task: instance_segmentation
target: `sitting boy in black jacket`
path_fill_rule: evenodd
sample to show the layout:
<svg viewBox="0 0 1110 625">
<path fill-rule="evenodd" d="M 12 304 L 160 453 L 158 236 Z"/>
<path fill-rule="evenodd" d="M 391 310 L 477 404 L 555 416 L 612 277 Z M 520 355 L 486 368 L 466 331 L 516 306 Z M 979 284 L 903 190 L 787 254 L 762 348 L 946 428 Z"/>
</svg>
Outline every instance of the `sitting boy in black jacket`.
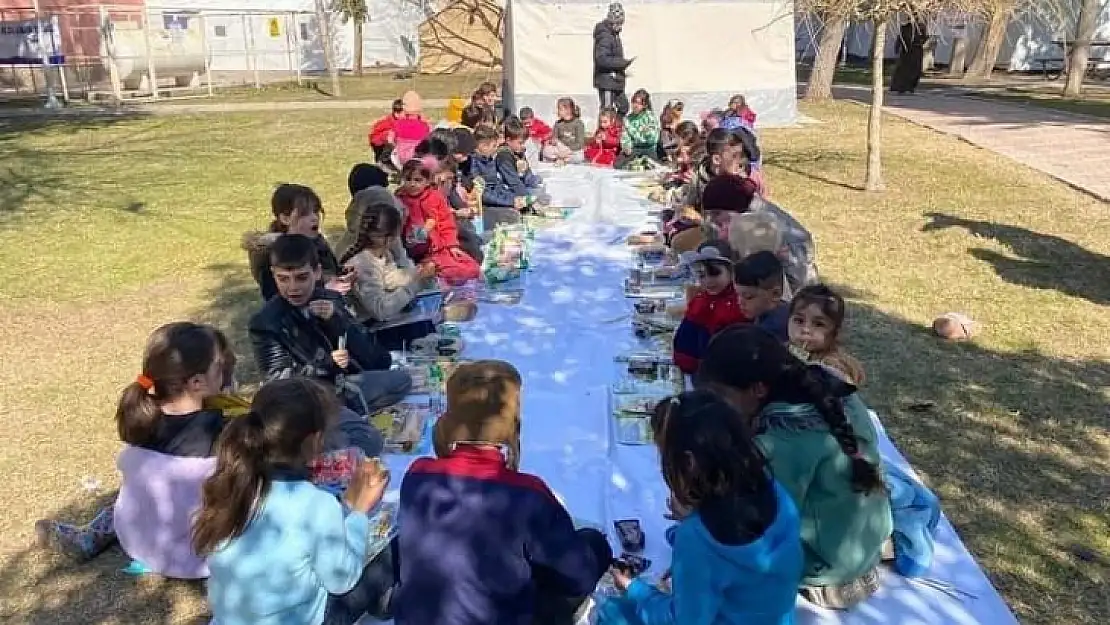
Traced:
<svg viewBox="0 0 1110 625">
<path fill-rule="evenodd" d="M 304 376 L 335 384 L 343 375 L 347 400 L 351 408 L 362 414 L 397 403 L 411 390 L 412 380 L 406 372 L 389 370 L 393 360 L 389 353 L 379 348 L 346 308 L 341 296 L 319 287 L 321 268 L 314 241 L 302 235 L 282 235 L 270 246 L 270 261 L 279 296 L 270 299 L 249 321 L 249 333 L 259 369 L 266 381 L 294 376 Z"/>
</svg>

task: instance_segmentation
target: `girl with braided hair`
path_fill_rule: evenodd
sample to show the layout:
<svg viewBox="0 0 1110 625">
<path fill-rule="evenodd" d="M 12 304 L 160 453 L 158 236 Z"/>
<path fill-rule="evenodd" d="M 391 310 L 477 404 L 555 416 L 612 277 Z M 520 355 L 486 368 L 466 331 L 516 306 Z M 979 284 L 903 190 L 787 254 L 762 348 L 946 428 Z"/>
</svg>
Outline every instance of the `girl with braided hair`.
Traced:
<svg viewBox="0 0 1110 625">
<path fill-rule="evenodd" d="M 734 407 L 753 432 L 778 481 L 790 492 L 800 512 L 805 563 L 801 594 L 821 607 L 847 609 L 871 595 L 878 587 L 877 565 L 892 533 L 891 504 L 884 485 L 878 448 L 878 435 L 867 408 L 855 393 L 855 387 L 818 365 L 806 365 L 773 336 L 758 327 L 736 325 L 721 331 L 710 341 L 695 380 L 695 387 L 715 392 Z"/>
<path fill-rule="evenodd" d="M 353 292 L 356 315 L 361 322 L 377 322 L 390 320 L 401 314 L 410 304 L 421 289 L 422 282 L 434 276 L 434 266 L 426 263 L 416 267 L 403 247 L 400 237 L 403 221 L 402 213 L 393 195 L 386 188 L 372 187 L 356 194 L 352 201 L 355 209 L 361 216 L 355 242 L 340 258 L 340 262 L 353 270 L 356 277 Z"/>
</svg>

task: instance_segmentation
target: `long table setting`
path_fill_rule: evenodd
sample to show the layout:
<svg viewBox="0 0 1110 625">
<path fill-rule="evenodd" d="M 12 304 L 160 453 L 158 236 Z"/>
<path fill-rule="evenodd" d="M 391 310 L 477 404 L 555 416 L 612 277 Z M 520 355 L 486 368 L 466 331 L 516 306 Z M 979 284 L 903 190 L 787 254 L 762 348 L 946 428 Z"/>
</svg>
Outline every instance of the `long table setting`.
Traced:
<svg viewBox="0 0 1110 625">
<path fill-rule="evenodd" d="M 523 235 L 528 239 L 529 261 L 512 286 L 524 292 L 516 298 L 479 297 L 479 311 L 473 321 L 455 326 L 465 360 L 492 358 L 510 361 L 524 377 L 522 409 L 522 470 L 543 477 L 577 521 L 607 530 L 615 547 L 614 522 L 637 519 L 646 539 L 643 555 L 649 576 L 660 576 L 670 565 L 670 549 L 663 535 L 672 522 L 664 518 L 668 492 L 660 474 L 657 452 L 635 417 L 641 392 L 668 394 L 681 389 L 685 381 L 668 368 L 652 362 L 652 332 L 637 332 L 633 320 L 647 309 L 626 293 L 630 270 L 637 261 L 626 241 L 630 235 L 658 227 L 657 206 L 645 197 L 634 176 L 580 165 L 542 171 L 552 206 L 574 206 L 569 217 Z M 820 610 L 799 597 L 797 619 L 802 625 L 897 623 L 903 625 L 1005 625 L 1017 622 L 946 518 L 942 518 L 937 531 L 933 567 L 925 577 L 910 580 L 884 569 L 881 589 L 866 602 L 847 612 Z M 414 458 L 431 450 L 427 442 L 430 421 L 409 447 L 385 454 L 384 460 L 395 478 L 386 502 L 395 502 L 403 473 Z M 913 472 L 884 431 L 881 446 L 885 462 Z M 641 367 L 657 373 L 653 378 L 629 378 L 629 370 Z M 431 387 L 450 372 L 433 367 Z"/>
</svg>

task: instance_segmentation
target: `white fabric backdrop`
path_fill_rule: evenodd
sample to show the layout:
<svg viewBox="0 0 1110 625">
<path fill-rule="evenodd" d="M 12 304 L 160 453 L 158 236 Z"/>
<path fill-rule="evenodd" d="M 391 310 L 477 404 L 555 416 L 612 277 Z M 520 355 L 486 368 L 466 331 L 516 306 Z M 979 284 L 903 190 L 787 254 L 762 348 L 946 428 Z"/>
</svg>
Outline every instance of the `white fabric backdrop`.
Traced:
<svg viewBox="0 0 1110 625">
<path fill-rule="evenodd" d="M 639 518 L 647 534 L 647 556 L 654 561 L 653 572 L 659 573 L 669 565 L 669 551 L 662 534 L 669 523 L 664 518 L 667 490 L 660 475 L 657 454 L 653 446 L 622 446 L 613 441 L 605 389 L 617 371 L 613 356 L 636 345 L 627 316 L 632 309 L 622 292 L 621 281 L 627 274 L 631 256 L 623 237 L 634 228 L 648 223 L 646 202 L 635 189 L 617 179 L 614 171 L 571 166 L 546 175 L 548 189 L 556 200 L 579 199 L 585 204 L 573 220 L 539 233 L 524 298 L 518 306 L 481 305 L 476 321 L 464 326 L 467 358 L 498 358 L 512 362 L 524 376 L 522 470 L 542 476 L 576 517 L 609 529 L 615 519 Z M 799 598 L 798 625 L 972 625 L 1017 625 L 1015 620 L 946 519 L 942 520 L 937 538 L 935 563 L 929 577 L 954 586 L 968 596 L 947 593 L 889 573 L 880 591 L 866 603 L 845 614 L 819 610 Z M 882 450 L 885 461 L 906 466 L 906 462 L 883 433 Z M 411 457 L 388 456 L 397 487 Z"/>
<path fill-rule="evenodd" d="M 709 1 L 625 1 L 626 21 L 621 36 L 627 58 L 637 57 L 628 70 L 627 93 L 643 87 L 651 93 L 658 111 L 670 97 L 685 100 L 689 111 L 725 106 L 731 94 L 745 94 L 765 125 L 790 124 L 797 118 L 793 3 L 789 0 Z M 514 109 L 531 105 L 542 118 L 553 114 L 555 99 L 565 96 L 574 97 L 588 118 L 596 114 L 597 96 L 593 84 L 593 27 L 605 17 L 607 3 L 566 1 L 510 0 L 507 5 L 505 64 L 507 91 Z"/>
</svg>

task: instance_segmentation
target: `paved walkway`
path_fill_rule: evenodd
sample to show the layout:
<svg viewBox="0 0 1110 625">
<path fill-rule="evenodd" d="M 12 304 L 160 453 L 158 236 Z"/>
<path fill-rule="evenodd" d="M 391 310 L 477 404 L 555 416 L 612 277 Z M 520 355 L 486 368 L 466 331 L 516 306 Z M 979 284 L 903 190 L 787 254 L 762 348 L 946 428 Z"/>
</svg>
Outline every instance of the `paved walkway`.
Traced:
<svg viewBox="0 0 1110 625">
<path fill-rule="evenodd" d="M 49 111 L 42 108 L 0 108 L 0 119 L 102 116 L 161 115 L 304 110 L 318 110 L 389 109 L 393 100 L 315 100 L 311 101 L 224 102 L 215 103 L 197 102 L 188 102 L 137 104 L 128 104 L 120 107 L 76 106 Z M 424 99 L 423 106 L 431 108 L 445 108 L 449 101 L 445 99 Z"/>
<path fill-rule="evenodd" d="M 902 96 L 886 93 L 885 108 L 888 113 L 934 130 L 959 137 L 972 144 L 998 153 L 1056 178 L 1105 201 L 1110 201 L 1110 121 L 1091 117 L 1060 112 L 1034 106 L 1010 104 L 933 90 Z M 870 89 L 844 86 L 835 88 L 836 97 L 870 102 Z"/>
</svg>

